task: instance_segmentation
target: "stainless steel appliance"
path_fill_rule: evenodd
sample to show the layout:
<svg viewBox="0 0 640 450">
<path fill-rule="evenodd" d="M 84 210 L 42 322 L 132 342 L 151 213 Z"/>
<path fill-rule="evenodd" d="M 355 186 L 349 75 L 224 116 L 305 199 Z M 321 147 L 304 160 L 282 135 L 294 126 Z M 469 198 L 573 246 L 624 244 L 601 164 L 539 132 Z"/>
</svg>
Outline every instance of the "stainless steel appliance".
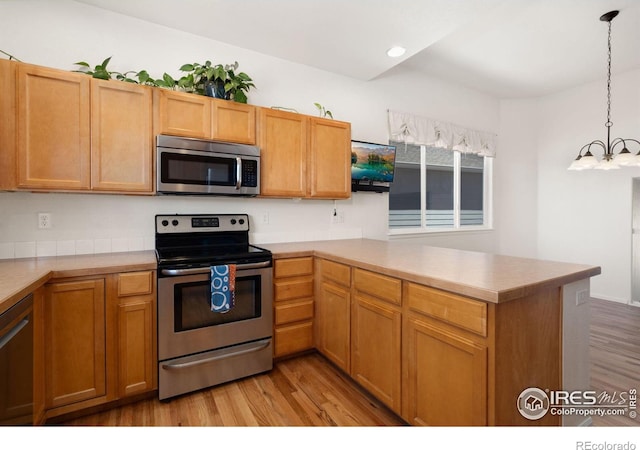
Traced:
<svg viewBox="0 0 640 450">
<path fill-rule="evenodd" d="M 159 398 L 163 399 L 273 369 L 272 352 L 272 256 L 270 251 L 249 244 L 249 216 L 242 214 L 229 215 L 156 215 L 156 250 L 158 262 L 158 328 Z M 236 265 L 235 306 L 226 313 L 211 311 L 211 267 L 217 265 Z"/>
<path fill-rule="evenodd" d="M 24 425 L 33 423 L 33 296 L 29 295 L 0 315 L 0 425 Z"/>
<path fill-rule="evenodd" d="M 160 135 L 156 139 L 157 194 L 230 195 L 255 196 L 260 193 L 260 149 L 255 146 Z"/>
</svg>

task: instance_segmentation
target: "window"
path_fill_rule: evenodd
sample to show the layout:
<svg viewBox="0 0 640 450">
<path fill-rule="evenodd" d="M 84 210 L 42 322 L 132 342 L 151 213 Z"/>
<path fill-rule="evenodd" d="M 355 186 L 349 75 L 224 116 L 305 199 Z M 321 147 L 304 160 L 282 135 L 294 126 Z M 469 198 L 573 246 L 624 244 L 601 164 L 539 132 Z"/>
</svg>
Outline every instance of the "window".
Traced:
<svg viewBox="0 0 640 450">
<path fill-rule="evenodd" d="M 473 229 L 490 227 L 490 210 L 492 158 L 471 154 L 465 154 L 441 148 L 414 145 L 397 142 L 391 142 L 397 147 L 395 176 L 389 192 L 389 228 L 393 234 L 427 231 Z"/>
</svg>

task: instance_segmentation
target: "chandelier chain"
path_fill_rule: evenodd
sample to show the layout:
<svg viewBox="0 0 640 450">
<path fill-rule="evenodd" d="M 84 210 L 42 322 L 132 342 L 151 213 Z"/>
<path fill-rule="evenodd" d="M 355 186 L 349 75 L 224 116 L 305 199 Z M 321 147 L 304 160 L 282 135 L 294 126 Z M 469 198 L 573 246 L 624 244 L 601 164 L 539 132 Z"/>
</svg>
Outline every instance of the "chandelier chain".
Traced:
<svg viewBox="0 0 640 450">
<path fill-rule="evenodd" d="M 612 124 L 610 117 L 611 115 L 611 20 L 608 23 L 608 59 L 607 82 L 607 123 L 604 125 L 611 128 Z"/>
</svg>

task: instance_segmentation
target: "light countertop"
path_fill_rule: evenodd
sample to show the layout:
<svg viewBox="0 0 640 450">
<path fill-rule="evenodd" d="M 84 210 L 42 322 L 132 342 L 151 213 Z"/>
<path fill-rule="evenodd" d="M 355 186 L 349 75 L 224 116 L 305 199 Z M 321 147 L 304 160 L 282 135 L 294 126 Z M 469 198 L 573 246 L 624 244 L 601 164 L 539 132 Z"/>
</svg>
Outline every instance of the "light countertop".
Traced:
<svg viewBox="0 0 640 450">
<path fill-rule="evenodd" d="M 307 256 L 316 256 L 368 270 L 464 295 L 489 302 L 497 303 L 516 299 L 546 288 L 558 287 L 568 283 L 600 274 L 600 267 L 594 266 L 522 258 L 428 246 L 406 241 L 383 241 L 364 239 L 321 241 L 258 245 L 272 251 L 275 258 Z M 127 271 L 156 269 L 155 251 L 19 259 L 0 261 L 0 313 L 4 312 L 22 298 L 51 279 L 112 273 Z"/>
<path fill-rule="evenodd" d="M 0 313 L 4 312 L 24 297 L 53 278 L 73 277 L 139 270 L 151 270 L 156 268 L 156 259 L 154 251 L 100 254 L 5 260 L 0 261 Z"/>
<path fill-rule="evenodd" d="M 259 245 L 271 250 L 276 258 L 314 255 L 342 263 L 464 295 L 489 302 L 498 303 L 523 297 L 542 289 L 556 287 L 600 274 L 601 267 L 515 257 L 429 246 L 407 241 L 383 241 L 363 239 L 341 240 Z"/>
</svg>

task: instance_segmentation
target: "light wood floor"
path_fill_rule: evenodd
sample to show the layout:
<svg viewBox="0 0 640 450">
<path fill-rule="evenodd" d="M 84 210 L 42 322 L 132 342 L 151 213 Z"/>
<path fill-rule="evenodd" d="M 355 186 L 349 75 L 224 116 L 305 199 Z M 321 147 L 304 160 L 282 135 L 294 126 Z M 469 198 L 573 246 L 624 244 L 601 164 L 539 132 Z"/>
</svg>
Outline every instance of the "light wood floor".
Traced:
<svg viewBox="0 0 640 450">
<path fill-rule="evenodd" d="M 271 372 L 229 383 L 175 398 L 168 402 L 150 399 L 66 422 L 64 425 L 147 426 L 361 426 L 404 425 L 403 421 L 372 398 L 319 354 L 314 353 L 278 362 Z"/>
<path fill-rule="evenodd" d="M 640 307 L 631 306 L 613 302 L 593 299 L 591 304 L 590 350 L 591 364 L 591 380 L 592 388 L 598 392 L 605 391 L 609 393 L 627 391 L 633 387 L 640 392 Z M 640 426 L 640 418 L 632 419 L 627 416 L 593 417 L 594 426 Z"/>
<path fill-rule="evenodd" d="M 150 399 L 65 422 L 65 425 L 144 426 L 213 426 L 217 425 L 238 426 L 329 426 L 333 425 L 344 426 L 404 425 L 402 420 L 389 411 L 318 354 L 312 354 L 279 362 L 271 372 L 176 398 L 169 402 Z M 592 389 L 599 392 L 626 391 L 632 388 L 640 389 L 640 308 L 593 299 L 590 344 Z M 640 420 L 626 417 L 593 418 L 594 426 L 639 426 Z"/>
</svg>

